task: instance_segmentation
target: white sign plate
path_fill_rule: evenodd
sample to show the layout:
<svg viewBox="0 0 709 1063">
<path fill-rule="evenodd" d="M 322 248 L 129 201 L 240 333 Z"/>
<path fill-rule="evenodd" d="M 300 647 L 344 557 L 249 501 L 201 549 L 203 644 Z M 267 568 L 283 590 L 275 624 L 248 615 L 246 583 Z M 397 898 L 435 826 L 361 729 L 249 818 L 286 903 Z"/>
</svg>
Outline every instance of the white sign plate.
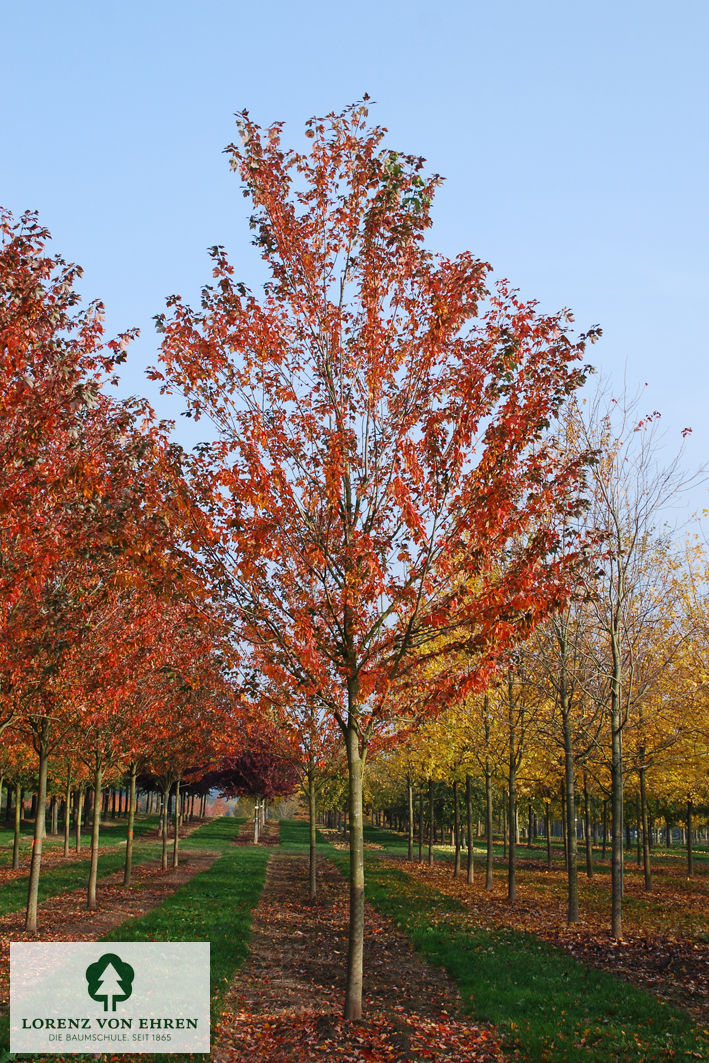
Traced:
<svg viewBox="0 0 709 1063">
<path fill-rule="evenodd" d="M 169 943 L 77 942 L 66 943 L 16 942 L 10 944 L 10 1052 L 15 1053 L 208 1053 L 210 1048 L 210 946 L 208 942 Z"/>
</svg>

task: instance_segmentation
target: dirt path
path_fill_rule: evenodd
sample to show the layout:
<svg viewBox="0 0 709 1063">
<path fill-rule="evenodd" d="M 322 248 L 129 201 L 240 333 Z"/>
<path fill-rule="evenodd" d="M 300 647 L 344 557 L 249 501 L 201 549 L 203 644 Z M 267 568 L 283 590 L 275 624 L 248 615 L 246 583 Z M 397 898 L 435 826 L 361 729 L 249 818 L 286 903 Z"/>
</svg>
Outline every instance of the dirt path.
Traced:
<svg viewBox="0 0 709 1063">
<path fill-rule="evenodd" d="M 403 937 L 371 907 L 367 907 L 365 957 L 365 1020 L 345 1025 L 341 1020 L 347 940 L 347 883 L 331 862 L 321 861 L 319 868 L 320 900 L 314 905 L 309 904 L 307 889 L 307 857 L 277 853 L 270 858 L 263 896 L 254 914 L 250 953 L 228 993 L 222 1018 L 213 1031 L 212 1063 L 369 1063 L 400 1063 L 425 1060 L 429 1063 L 487 1063 L 504 1059 L 494 1030 L 459 1018 L 459 1002 L 455 986 L 440 969 L 427 966 Z"/>
<path fill-rule="evenodd" d="M 151 861 L 134 868 L 132 887 L 122 886 L 123 871 L 117 872 L 98 882 L 98 908 L 90 913 L 86 908 L 86 886 L 60 894 L 45 901 L 38 908 L 39 931 L 31 934 L 24 929 L 24 911 L 12 913 L 0 919 L 0 1011 L 5 1011 L 9 1004 L 9 941 L 66 941 L 97 940 L 127 920 L 142 915 L 161 904 L 164 900 L 197 874 L 210 866 L 220 854 L 212 851 L 191 851 L 180 854 L 180 864 L 176 872 L 162 872 L 159 861 Z"/>
</svg>

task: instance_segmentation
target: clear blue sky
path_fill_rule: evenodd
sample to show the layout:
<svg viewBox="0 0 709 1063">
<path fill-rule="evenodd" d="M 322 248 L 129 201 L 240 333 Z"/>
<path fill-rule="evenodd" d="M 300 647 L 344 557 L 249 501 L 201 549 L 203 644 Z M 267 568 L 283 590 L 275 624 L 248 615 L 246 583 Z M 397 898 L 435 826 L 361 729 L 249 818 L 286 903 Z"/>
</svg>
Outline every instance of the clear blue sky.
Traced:
<svg viewBox="0 0 709 1063">
<path fill-rule="evenodd" d="M 661 410 L 672 447 L 686 424 L 695 430 L 687 445 L 687 464 L 695 467 L 709 458 L 708 223 L 709 4 L 702 0 L 583 3 L 554 0 L 426 4 L 393 0 L 344 4 L 275 0 L 263 5 L 230 2 L 32 2 L 3 4 L 0 61 L 0 202 L 14 211 L 37 208 L 64 256 L 83 265 L 85 295 L 104 299 L 110 330 L 138 325 L 144 335 L 131 352 L 125 386 L 155 396 L 141 374 L 158 347 L 151 320 L 172 291 L 193 300 L 210 273 L 206 247 L 223 242 L 246 283 L 256 275 L 245 219 L 247 207 L 220 151 L 236 136 L 232 113 L 245 106 L 257 121 L 286 120 L 293 141 L 300 144 L 305 118 L 338 109 L 368 93 L 378 102 L 371 116 L 389 129 L 392 148 L 424 156 L 448 180 L 438 196 L 431 244 L 448 253 L 470 248 L 548 310 L 570 305 L 580 327 L 601 323 L 605 339 L 590 350 L 594 362 L 620 386 L 646 384 L 646 407 Z M 187 443 L 189 426 L 181 418 L 177 428 Z"/>
</svg>

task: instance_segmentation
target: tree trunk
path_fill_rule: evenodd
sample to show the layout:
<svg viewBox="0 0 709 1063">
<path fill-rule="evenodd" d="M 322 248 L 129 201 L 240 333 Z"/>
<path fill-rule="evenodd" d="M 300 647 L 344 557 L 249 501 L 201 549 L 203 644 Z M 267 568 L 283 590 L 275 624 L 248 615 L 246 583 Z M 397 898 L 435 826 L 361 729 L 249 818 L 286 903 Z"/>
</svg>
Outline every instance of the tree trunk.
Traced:
<svg viewBox="0 0 709 1063">
<path fill-rule="evenodd" d="M 590 802 L 586 774 L 584 770 L 583 781 L 584 779 L 584 811 L 585 833 L 586 865 L 586 872 L 589 879 L 593 878 L 592 837 L 590 827 Z"/>
<path fill-rule="evenodd" d="M 503 805 L 501 818 L 502 820 L 503 844 L 503 859 L 507 860 L 508 834 L 508 794 L 507 790 L 503 790 Z"/>
<path fill-rule="evenodd" d="M 70 813 L 71 791 L 71 781 L 68 775 L 65 790 L 63 837 L 63 854 L 66 859 L 69 855 L 70 835 Z"/>
<path fill-rule="evenodd" d="M 565 775 L 564 773 L 567 837 L 568 841 L 567 854 L 567 878 L 568 882 L 567 917 L 569 924 L 578 921 L 579 912 L 576 815 L 575 794 L 575 769 L 573 753 L 573 745 L 569 704 L 562 706 Z"/>
<path fill-rule="evenodd" d="M 419 792 L 419 812 L 418 835 L 418 860 L 420 864 L 423 859 L 423 793 L 421 789 Z"/>
<path fill-rule="evenodd" d="M 311 902 L 316 901 L 317 891 L 317 838 L 316 815 L 315 770 L 315 760 L 312 752 L 309 756 L 308 773 L 307 772 L 308 783 L 309 834 L 309 895 Z"/>
<path fill-rule="evenodd" d="M 644 874 L 644 889 L 649 892 L 652 890 L 652 882 L 650 852 L 650 840 L 648 826 L 646 791 L 645 767 L 640 767 L 639 772 L 640 794 L 640 818 L 639 829 L 642 833 L 643 866 Z M 641 757 L 644 757 L 644 750 L 641 750 Z"/>
<path fill-rule="evenodd" d="M 613 668 L 611 679 L 611 698 L 610 715 L 611 737 L 611 934 L 614 939 L 620 939 L 622 935 L 623 856 L 623 789 L 621 691 L 621 662 L 617 631 L 613 631 L 611 641 Z"/>
<path fill-rule="evenodd" d="M 471 885 L 474 881 L 474 859 L 473 826 L 472 791 L 471 778 L 470 774 L 466 774 L 466 802 L 467 836 L 468 845 L 467 854 L 467 882 Z"/>
<path fill-rule="evenodd" d="M 131 880 L 135 814 L 136 808 L 136 784 L 137 766 L 134 761 L 130 766 L 129 771 L 129 793 L 128 816 L 125 862 L 123 882 L 124 886 L 130 885 Z"/>
<path fill-rule="evenodd" d="M 359 738 L 354 721 L 350 716 L 346 732 L 349 784 L 349 801 L 350 897 L 348 955 L 344 1014 L 345 1020 L 359 1020 L 362 1014 L 363 948 L 364 936 L 364 860 L 363 837 L 363 782 L 364 758 L 360 750 Z"/>
<path fill-rule="evenodd" d="M 167 848 L 168 799 L 171 783 L 163 787 L 161 795 L 160 820 L 160 831 L 162 844 L 161 851 L 161 870 L 166 871 L 168 867 Z"/>
<path fill-rule="evenodd" d="M 528 829 L 527 848 L 531 849 L 533 846 L 533 835 L 534 831 L 533 810 L 531 799 L 528 805 Z"/>
<path fill-rule="evenodd" d="M 693 861 L 692 838 L 692 823 L 693 803 L 691 799 L 687 799 L 687 826 L 686 835 L 687 857 L 687 874 L 689 878 L 693 877 Z"/>
<path fill-rule="evenodd" d="M 407 775 L 407 788 L 408 810 L 408 860 L 413 862 L 414 828 L 414 810 L 413 787 L 410 775 Z"/>
<path fill-rule="evenodd" d="M 173 870 L 177 870 L 179 863 L 179 837 L 180 815 L 180 777 L 175 782 L 175 798 L 174 821 L 173 853 L 172 858 L 172 866 Z"/>
<path fill-rule="evenodd" d="M 93 787 L 95 796 L 93 804 L 90 868 L 87 896 L 87 906 L 91 911 L 97 907 L 96 891 L 99 847 L 99 840 L 101 809 L 101 802 L 100 798 L 103 773 L 103 766 L 97 762 L 94 773 Z"/>
<path fill-rule="evenodd" d="M 486 841 L 486 877 L 485 886 L 486 890 L 492 890 L 493 886 L 493 811 L 492 784 L 492 775 L 489 762 L 486 758 L 485 777 L 486 801 L 485 821 Z"/>
<path fill-rule="evenodd" d="M 459 876 L 461 868 L 461 852 L 460 829 L 459 789 L 457 779 L 453 782 L 454 816 L 453 832 L 454 838 L 454 877 Z"/>
<path fill-rule="evenodd" d="M 78 853 L 81 851 L 81 832 L 83 816 L 85 795 L 85 784 L 81 783 L 77 792 L 77 803 L 75 817 L 75 852 Z"/>
<path fill-rule="evenodd" d="M 551 802 L 547 801 L 545 804 L 545 826 L 546 840 L 547 862 L 547 869 L 552 870 L 552 855 L 551 832 Z"/>
<path fill-rule="evenodd" d="M 516 800 L 516 772 L 513 755 L 511 753 L 509 765 L 508 812 L 508 842 L 509 846 L 508 865 L 508 901 L 513 902 L 516 898 L 516 846 L 517 842 L 515 828 Z"/>
<path fill-rule="evenodd" d="M 434 808 L 433 785 L 432 779 L 429 777 L 428 784 L 429 806 L 428 843 L 428 865 L 433 867 L 433 853 L 434 831 Z"/>
<path fill-rule="evenodd" d="M 28 898 L 25 925 L 25 929 L 34 932 L 37 928 L 37 913 L 38 893 L 46 804 L 49 743 L 49 721 L 45 719 L 42 723 L 38 736 L 39 776 L 34 831 L 28 888 Z"/>
<path fill-rule="evenodd" d="M 13 850 L 12 863 L 12 868 L 15 869 L 19 868 L 19 855 L 21 831 L 22 791 L 21 784 L 15 783 L 15 804 Z"/>
</svg>

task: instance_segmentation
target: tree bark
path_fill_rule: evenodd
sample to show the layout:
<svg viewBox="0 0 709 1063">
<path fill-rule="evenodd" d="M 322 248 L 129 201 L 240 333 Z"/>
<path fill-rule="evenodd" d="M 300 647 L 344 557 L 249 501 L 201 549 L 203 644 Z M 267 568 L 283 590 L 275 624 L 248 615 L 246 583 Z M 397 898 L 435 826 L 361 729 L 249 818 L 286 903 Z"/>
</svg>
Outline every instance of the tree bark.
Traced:
<svg viewBox="0 0 709 1063">
<path fill-rule="evenodd" d="M 25 929 L 31 931 L 37 931 L 37 914 L 38 892 L 44 830 L 44 824 L 46 807 L 49 740 L 49 720 L 43 720 L 37 738 L 37 749 L 39 757 L 39 776 L 31 860 L 28 887 L 28 896 L 25 925 Z"/>
<path fill-rule="evenodd" d="M 69 856 L 70 834 L 70 813 L 71 791 L 71 781 L 69 775 L 66 784 L 65 793 L 63 835 L 63 854 L 65 858 Z"/>
<path fill-rule="evenodd" d="M 692 823 L 693 803 L 691 799 L 687 799 L 687 811 L 686 815 L 687 819 L 686 842 L 687 852 L 687 874 L 689 878 L 693 877 L 693 860 L 692 837 Z"/>
<path fill-rule="evenodd" d="M 413 787 L 410 775 L 407 775 L 407 796 L 408 818 L 408 860 L 413 862 L 414 828 L 414 812 Z"/>
<path fill-rule="evenodd" d="M 172 866 L 173 870 L 177 870 L 179 863 L 179 836 L 180 814 L 180 778 L 175 780 L 175 798 L 174 821 L 173 853 L 172 858 Z"/>
<path fill-rule="evenodd" d="M 363 781 L 364 759 L 360 749 L 359 736 L 351 714 L 346 732 L 349 784 L 349 801 L 350 897 L 348 955 L 344 1014 L 345 1020 L 359 1020 L 362 1014 L 362 991 L 364 940 L 364 890 L 363 805 Z"/>
<path fill-rule="evenodd" d="M 316 815 L 315 772 L 315 763 L 314 756 L 310 752 L 308 768 L 308 798 L 309 820 L 309 895 L 311 902 L 316 900 L 317 892 L 317 838 Z"/>
<path fill-rule="evenodd" d="M 474 859 L 473 826 L 472 791 L 471 776 L 466 773 L 466 802 L 467 836 L 468 845 L 467 854 L 467 882 L 472 885 L 474 881 Z"/>
<path fill-rule="evenodd" d="M 97 761 L 94 773 L 93 785 L 94 789 L 94 799 L 92 813 L 92 825 L 90 870 L 87 894 L 87 907 L 91 910 L 95 909 L 97 905 L 96 891 L 99 847 L 100 820 L 101 814 L 101 802 L 100 798 L 103 773 L 103 765 Z"/>
<path fill-rule="evenodd" d="M 647 811 L 646 788 L 645 767 L 639 768 L 640 784 L 640 815 L 642 835 L 643 853 L 644 887 L 647 892 L 652 891 L 652 881 L 650 851 L 650 839 L 648 827 L 648 816 Z M 644 756 L 644 751 L 641 751 L 641 756 Z"/>
<path fill-rule="evenodd" d="M 617 630 L 613 630 L 611 640 L 613 667 L 611 678 L 611 698 L 610 715 L 611 737 L 611 934 L 614 939 L 620 939 L 622 935 L 623 856 L 623 786 L 621 692 L 621 661 Z"/>
<path fill-rule="evenodd" d="M 20 784 L 16 782 L 15 787 L 14 832 L 13 843 L 12 869 L 19 869 L 19 854 L 21 831 L 22 793 L 22 788 Z"/>
<path fill-rule="evenodd" d="M 128 823 L 127 827 L 126 850 L 123 883 L 126 886 L 130 885 L 131 881 L 134 832 L 134 826 L 136 806 L 136 784 L 137 766 L 135 762 L 130 764 L 129 772 Z"/>
<path fill-rule="evenodd" d="M 568 704 L 562 706 L 565 774 L 564 776 L 565 792 L 567 849 L 567 878 L 568 884 L 567 917 L 569 924 L 578 921 L 579 910 L 576 818 L 575 791 L 575 770 L 570 719 L 570 708 Z"/>
<path fill-rule="evenodd" d="M 546 840 L 547 862 L 547 869 L 552 870 L 552 855 L 551 832 L 551 802 L 547 801 L 545 804 L 545 826 Z"/>
<path fill-rule="evenodd" d="M 418 834 L 418 860 L 420 864 L 423 860 L 423 794 L 422 790 L 419 790 L 419 811 Z"/>
<path fill-rule="evenodd" d="M 459 799 L 459 792 L 458 781 L 454 779 L 453 786 L 454 810 L 454 822 L 453 826 L 454 842 L 454 878 L 460 875 L 461 866 L 460 818 Z"/>
<path fill-rule="evenodd" d="M 161 853 L 161 870 L 166 871 L 168 867 L 167 848 L 168 800 L 171 782 L 162 788 L 161 798 L 160 819 L 160 831 L 162 844 Z"/>
<path fill-rule="evenodd" d="M 492 784 L 492 774 L 490 766 L 489 759 L 486 759 L 485 776 L 486 800 L 485 826 L 486 836 L 486 877 L 485 886 L 486 890 L 492 890 L 493 886 L 493 807 Z"/>
<path fill-rule="evenodd" d="M 584 770 L 583 778 L 584 784 L 584 811 L 585 833 L 586 865 L 586 872 L 589 879 L 593 878 L 592 837 L 590 827 L 590 801 L 586 774 Z"/>
<path fill-rule="evenodd" d="M 429 806 L 428 841 L 428 865 L 433 867 L 433 852 L 434 830 L 434 810 L 433 781 L 429 777 L 428 784 Z"/>
<path fill-rule="evenodd" d="M 85 797 L 85 784 L 79 784 L 77 795 L 77 801 L 75 817 L 75 852 L 78 853 L 81 851 L 81 834 Z"/>
</svg>

